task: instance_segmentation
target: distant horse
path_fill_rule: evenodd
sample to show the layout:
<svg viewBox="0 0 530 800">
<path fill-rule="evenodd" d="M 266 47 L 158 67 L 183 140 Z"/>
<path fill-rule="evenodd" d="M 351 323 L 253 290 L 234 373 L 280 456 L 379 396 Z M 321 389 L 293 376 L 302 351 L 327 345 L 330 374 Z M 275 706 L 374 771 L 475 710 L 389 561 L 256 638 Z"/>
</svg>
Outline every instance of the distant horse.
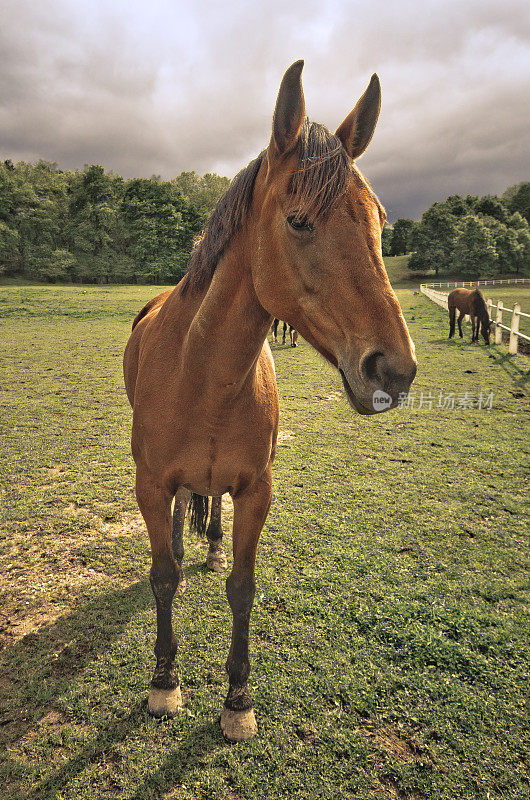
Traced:
<svg viewBox="0 0 530 800">
<path fill-rule="evenodd" d="M 297 345 L 298 333 L 292 325 L 288 325 L 284 320 L 283 327 L 282 344 L 285 344 L 286 340 L 286 335 L 287 327 L 289 327 L 289 333 L 290 337 L 291 347 L 296 347 Z M 272 339 L 273 343 L 277 343 L 278 339 L 277 337 L 278 327 L 280 320 L 277 318 L 275 318 L 272 327 Z"/>
<path fill-rule="evenodd" d="M 490 345 L 490 331 L 491 321 L 487 309 L 484 297 L 478 289 L 457 288 L 448 295 L 448 307 L 450 322 L 450 329 L 449 338 L 453 338 L 455 331 L 455 325 L 456 311 L 459 310 L 458 325 L 460 338 L 463 338 L 461 321 L 465 314 L 469 314 L 472 325 L 472 341 L 478 341 L 479 335 L 479 323 L 480 325 L 480 331 L 487 345 Z"/>
<path fill-rule="evenodd" d="M 272 493 L 272 464 L 276 450 L 279 408 L 274 366 L 267 338 L 273 317 L 289 320 L 309 343 L 339 371 L 349 403 L 361 414 L 375 414 L 374 393 L 387 392 L 393 408 L 408 390 L 416 371 L 414 348 L 398 302 L 387 278 L 381 252 L 381 232 L 385 217 L 382 206 L 354 163 L 372 139 L 380 108 L 380 85 L 376 74 L 355 107 L 334 134 L 307 119 L 301 81 L 302 60 L 287 69 L 279 89 L 269 145 L 234 180 L 216 206 L 191 257 L 187 273 L 177 287 L 151 300 L 137 315 L 124 357 L 125 386 L 133 411 L 132 450 L 136 465 L 136 496 L 150 536 L 152 563 L 150 578 L 157 609 L 156 663 L 147 709 L 155 716 L 174 716 L 182 707 L 179 681 L 173 666 L 178 644 L 172 628 L 172 599 L 183 590 L 183 529 L 187 498 L 191 491 L 194 524 L 209 537 L 209 563 L 221 568 L 225 562 L 221 544 L 220 497 L 228 491 L 233 499 L 233 565 L 225 587 L 234 619 L 227 664 L 229 687 L 220 723 L 226 739 L 237 742 L 254 736 L 257 729 L 249 687 L 249 621 L 255 593 L 255 560 L 259 536 L 269 511 Z M 213 497 L 216 520 L 206 529 L 208 497 Z"/>
</svg>

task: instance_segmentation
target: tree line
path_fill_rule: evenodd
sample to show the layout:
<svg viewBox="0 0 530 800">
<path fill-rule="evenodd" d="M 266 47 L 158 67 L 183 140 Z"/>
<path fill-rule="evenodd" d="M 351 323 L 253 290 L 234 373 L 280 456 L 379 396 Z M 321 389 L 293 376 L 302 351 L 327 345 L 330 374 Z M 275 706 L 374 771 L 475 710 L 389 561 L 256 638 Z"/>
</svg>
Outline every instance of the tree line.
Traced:
<svg viewBox="0 0 530 800">
<path fill-rule="evenodd" d="M 194 172 L 183 172 L 172 180 L 164 181 L 158 177 L 125 179 L 96 165 L 88 165 L 81 171 L 63 171 L 54 163 L 40 161 L 36 164 L 6 160 L 0 164 L 0 273 L 53 282 L 74 281 L 90 283 L 176 283 L 185 272 L 194 239 L 199 235 L 210 212 L 229 184 L 229 179 L 212 173 L 200 177 Z"/>
<path fill-rule="evenodd" d="M 48 161 L 13 163 L 9 159 L 0 164 L 0 273 L 53 282 L 76 281 L 90 283 L 176 283 L 185 272 L 194 241 L 200 234 L 209 214 L 229 184 L 229 179 L 212 173 L 200 177 L 194 172 L 183 172 L 168 182 L 159 177 L 126 179 L 97 165 L 87 165 L 82 171 L 64 171 Z M 411 254 L 408 265 L 411 270 L 447 275 L 457 274 L 471 279 L 500 274 L 530 274 L 530 183 L 522 183 L 506 190 L 501 197 L 451 196 L 427 209 L 419 222 L 402 217 L 382 232 L 383 255 Z"/>
<path fill-rule="evenodd" d="M 452 195 L 442 202 L 436 202 L 427 209 L 419 222 L 404 218 L 398 219 L 392 228 L 385 228 L 383 232 L 383 255 L 398 255 L 411 253 L 408 266 L 411 270 L 427 272 L 433 270 L 436 275 L 458 275 L 471 279 L 486 278 L 501 274 L 530 274 L 530 183 L 526 182 L 510 187 L 500 196 L 466 196 Z"/>
</svg>

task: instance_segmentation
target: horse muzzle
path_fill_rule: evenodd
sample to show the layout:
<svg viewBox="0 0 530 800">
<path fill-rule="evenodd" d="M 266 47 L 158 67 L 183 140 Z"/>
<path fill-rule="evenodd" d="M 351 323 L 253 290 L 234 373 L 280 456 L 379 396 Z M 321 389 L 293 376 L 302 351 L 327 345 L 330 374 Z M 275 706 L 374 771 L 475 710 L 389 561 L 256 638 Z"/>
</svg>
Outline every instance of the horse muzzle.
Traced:
<svg viewBox="0 0 530 800">
<path fill-rule="evenodd" d="M 379 350 L 370 350 L 362 356 L 356 369 L 352 364 L 345 361 L 339 362 L 338 367 L 349 403 L 360 414 L 369 415 L 383 412 L 394 408 L 405 399 L 416 374 L 417 366 L 415 359 L 411 356 L 404 359 L 398 359 L 390 356 Z"/>
</svg>

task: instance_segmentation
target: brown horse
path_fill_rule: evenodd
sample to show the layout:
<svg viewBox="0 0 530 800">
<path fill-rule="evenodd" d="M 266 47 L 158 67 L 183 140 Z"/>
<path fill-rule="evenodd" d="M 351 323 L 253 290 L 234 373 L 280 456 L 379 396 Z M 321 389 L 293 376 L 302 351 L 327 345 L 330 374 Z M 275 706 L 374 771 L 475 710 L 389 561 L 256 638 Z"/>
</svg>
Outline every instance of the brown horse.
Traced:
<svg viewBox="0 0 530 800">
<path fill-rule="evenodd" d="M 461 322 L 463 317 L 469 313 L 472 325 L 472 342 L 478 341 L 479 335 L 479 324 L 480 326 L 480 331 L 487 345 L 490 345 L 490 330 L 491 322 L 484 297 L 478 288 L 473 290 L 464 288 L 457 288 L 448 295 L 448 307 L 450 322 L 450 329 L 449 338 L 453 338 L 455 331 L 455 326 L 456 310 L 460 312 L 458 318 L 458 325 L 460 338 L 463 338 Z"/>
<path fill-rule="evenodd" d="M 275 372 L 267 336 L 273 317 L 286 320 L 339 371 L 350 404 L 361 414 L 375 414 L 374 396 L 386 391 L 394 407 L 401 392 L 407 392 L 416 372 L 413 343 L 385 270 L 381 253 L 381 231 L 385 217 L 382 206 L 354 164 L 372 138 L 380 107 L 380 85 L 375 74 L 364 94 L 333 136 L 325 127 L 307 120 L 301 81 L 302 60 L 288 68 L 280 85 L 268 148 L 238 174 L 208 220 L 204 235 L 191 256 L 188 272 L 176 288 L 150 301 L 136 317 L 124 357 L 125 384 L 133 410 L 132 449 L 137 468 L 136 487 L 138 503 L 149 533 L 152 554 L 151 583 L 157 607 L 156 667 L 147 704 L 153 716 L 174 715 L 181 707 L 180 685 L 172 665 L 178 648 L 171 621 L 173 596 L 184 588 L 182 535 L 187 492 L 194 492 L 194 517 L 204 523 L 209 495 L 218 499 L 228 491 L 233 499 L 233 566 L 225 586 L 233 617 L 232 639 L 227 664 L 229 688 L 221 720 L 222 733 L 233 742 L 251 737 L 257 729 L 247 681 L 250 670 L 248 653 L 249 623 L 255 590 L 254 568 L 258 539 L 271 503 L 272 463 L 275 455 L 279 412 Z M 210 555 L 221 567 L 220 514 L 210 538 Z M 171 503 L 175 499 L 172 526 Z M 234 348 L 235 338 L 244 343 Z"/>
<path fill-rule="evenodd" d="M 289 331 L 291 347 L 297 347 L 298 332 L 294 329 L 292 325 L 288 325 L 286 322 L 283 322 L 282 344 L 285 345 L 286 341 L 286 337 L 287 327 L 289 327 Z M 272 339 L 273 343 L 277 343 L 278 339 L 277 337 L 278 329 L 280 321 L 278 318 L 275 318 L 272 325 Z"/>
</svg>

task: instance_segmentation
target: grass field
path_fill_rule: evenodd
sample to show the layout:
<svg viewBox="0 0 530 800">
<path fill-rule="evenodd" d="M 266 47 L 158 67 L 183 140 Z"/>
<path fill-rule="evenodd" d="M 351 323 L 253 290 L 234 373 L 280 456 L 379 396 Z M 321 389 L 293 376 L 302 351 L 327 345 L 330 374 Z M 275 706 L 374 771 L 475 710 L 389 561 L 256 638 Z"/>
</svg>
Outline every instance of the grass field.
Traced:
<svg viewBox="0 0 530 800">
<path fill-rule="evenodd" d="M 148 579 L 149 545 L 133 496 L 133 463 L 129 451 L 130 413 L 122 387 L 121 356 L 134 314 L 156 290 L 151 287 L 79 288 L 0 286 L 1 571 L 0 747 L 2 800 L 82 800 L 86 798 L 217 800 L 316 798 L 526 800 L 529 792 L 528 520 L 524 515 L 528 445 L 528 358 L 508 355 L 506 349 L 447 340 L 446 313 L 411 288 L 398 291 L 417 349 L 419 368 L 413 391 L 415 406 L 368 419 L 354 415 L 346 405 L 338 377 L 303 341 L 296 350 L 274 345 L 282 412 L 280 446 L 275 467 L 274 502 L 259 545 L 256 600 L 251 625 L 251 678 L 259 727 L 258 738 L 235 747 L 224 744 L 217 721 L 226 690 L 225 665 L 231 625 L 222 576 L 204 571 L 205 545 L 186 534 L 187 593 L 174 607 L 186 711 L 175 720 L 157 721 L 146 715 L 146 697 L 154 660 L 155 612 Z M 493 394 L 491 410 L 457 407 L 480 394 Z M 455 409 L 436 408 L 449 392 L 455 392 Z"/>
<path fill-rule="evenodd" d="M 386 270 L 390 280 L 393 286 L 399 286 L 413 283 L 418 284 L 427 280 L 434 280 L 434 278 L 426 278 L 408 269 L 409 254 L 399 256 L 389 256 L 384 258 Z"/>
</svg>

